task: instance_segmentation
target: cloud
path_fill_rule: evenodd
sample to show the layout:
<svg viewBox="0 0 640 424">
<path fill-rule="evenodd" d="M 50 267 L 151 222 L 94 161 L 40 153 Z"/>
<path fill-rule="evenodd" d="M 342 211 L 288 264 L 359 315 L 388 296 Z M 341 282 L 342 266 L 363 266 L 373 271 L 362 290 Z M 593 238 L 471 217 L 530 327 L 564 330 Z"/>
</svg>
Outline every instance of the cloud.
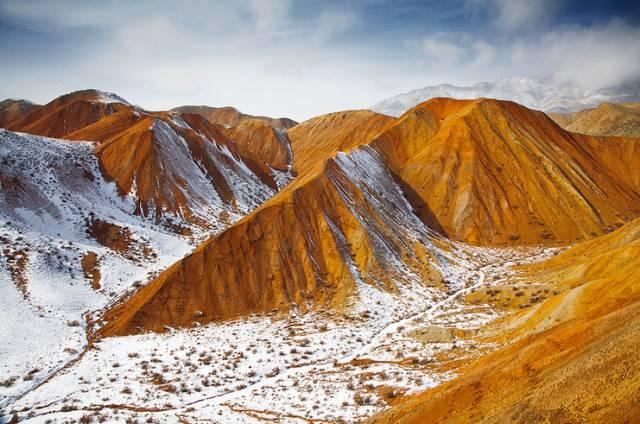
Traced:
<svg viewBox="0 0 640 424">
<path fill-rule="evenodd" d="M 290 116 L 298 120 L 340 109 L 366 107 L 390 95 L 427 85 L 441 83 L 465 84 L 511 76 L 549 77 L 592 87 L 614 84 L 640 77 L 639 27 L 623 21 L 599 16 L 598 24 L 554 25 L 554 14 L 563 9 L 541 7 L 549 2 L 508 2 L 501 0 L 457 0 L 447 5 L 416 0 L 402 0 L 396 8 L 381 0 L 344 1 L 338 0 L 224 0 L 146 1 L 104 0 L 98 3 L 81 0 L 36 1 L 32 0 L 0 0 L 0 57 L 9 57 L 0 68 L 0 97 L 25 97 L 41 102 L 75 89 L 93 87 L 115 92 L 144 107 L 159 110 L 182 104 L 234 105 L 247 113 Z M 464 8 L 474 7 L 479 16 L 470 20 Z M 562 22 L 572 22 L 566 15 Z"/>
<path fill-rule="evenodd" d="M 559 10 L 562 6 L 563 0 L 467 0 L 465 5 L 472 13 L 486 15 L 492 22 L 494 26 L 504 31 L 519 31 L 533 27 L 537 27 L 548 22 Z"/>
<path fill-rule="evenodd" d="M 494 46 L 485 41 L 480 40 L 473 43 L 473 50 L 475 51 L 475 55 L 473 60 L 472 67 L 476 68 L 493 64 L 497 51 L 497 50 Z"/>
<path fill-rule="evenodd" d="M 344 9 L 331 9 L 322 11 L 319 15 L 314 23 L 314 34 L 313 38 L 316 43 L 321 43 L 329 40 L 333 37 L 347 31 L 356 25 L 357 21 L 357 17 L 355 12 L 351 10 L 342 8 Z"/>
<path fill-rule="evenodd" d="M 292 0 L 249 0 L 248 4 L 254 18 L 257 30 L 273 30 L 284 24 L 289 16 L 290 9 L 292 5 Z"/>
<path fill-rule="evenodd" d="M 421 47 L 422 51 L 434 66 L 445 66 L 458 64 L 468 56 L 467 51 L 463 46 L 461 39 L 465 37 L 455 33 L 448 33 L 440 32 L 428 37 L 424 37 L 421 42 Z"/>
<path fill-rule="evenodd" d="M 619 20 L 614 20 L 604 25 L 593 25 L 588 27 L 572 26 L 559 28 L 542 35 L 534 40 L 517 40 L 510 47 L 510 57 L 513 67 L 520 72 L 534 72 L 540 75 L 548 75 L 560 82 L 573 82 L 587 89 L 595 89 L 640 79 L 640 29 L 629 25 Z"/>
<path fill-rule="evenodd" d="M 419 50 L 426 59 L 425 65 L 430 71 L 464 82 L 477 82 L 479 78 L 491 80 L 512 76 L 527 76 L 552 79 L 562 83 L 574 83 L 587 90 L 617 85 L 640 79 L 640 29 L 621 20 L 615 19 L 605 24 L 561 26 L 543 33 L 532 36 L 527 34 L 494 38 L 483 38 L 460 32 L 439 33 L 420 39 Z M 415 48 L 416 43 L 408 42 L 407 47 Z"/>
<path fill-rule="evenodd" d="M 494 64 L 497 50 L 495 46 L 481 39 L 475 39 L 469 33 L 440 32 L 428 37 L 422 38 L 420 46 L 423 53 L 428 61 L 428 65 L 436 69 L 444 69 L 462 66 L 468 67 L 471 71 L 486 66 L 490 66 Z"/>
</svg>

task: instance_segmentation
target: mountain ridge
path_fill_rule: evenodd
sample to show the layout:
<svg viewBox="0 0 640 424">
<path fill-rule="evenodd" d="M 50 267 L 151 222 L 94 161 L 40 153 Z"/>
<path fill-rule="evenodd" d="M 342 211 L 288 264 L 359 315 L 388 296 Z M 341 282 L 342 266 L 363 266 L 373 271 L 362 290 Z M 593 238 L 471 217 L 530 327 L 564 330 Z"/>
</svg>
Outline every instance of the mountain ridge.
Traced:
<svg viewBox="0 0 640 424">
<path fill-rule="evenodd" d="M 397 120 L 385 119 L 376 114 L 357 111 L 326 115 L 294 127 L 298 134 L 292 134 L 294 170 L 308 159 L 311 169 L 229 229 L 202 244 L 191 256 L 173 266 L 138 294 L 105 313 L 106 326 L 99 330 L 102 335 L 125 335 L 143 329 L 161 331 L 167 326 L 185 326 L 276 309 L 306 304 L 303 292 L 319 304 L 339 304 L 344 295 L 326 297 L 320 289 L 329 287 L 338 294 L 346 290 L 341 284 L 370 275 L 382 284 L 390 284 L 390 277 L 378 276 L 380 265 L 392 260 L 427 279 L 439 279 L 410 258 L 435 256 L 430 247 L 439 232 L 454 240 L 481 245 L 555 244 L 603 234 L 623 223 L 622 215 L 632 217 L 640 215 L 638 188 L 619 179 L 624 171 L 609 177 L 580 144 L 591 143 L 601 148 L 611 161 L 616 156 L 608 140 L 567 134 L 545 115 L 508 101 L 433 99 L 417 106 Z M 331 123 L 337 118 L 346 133 L 307 156 L 296 156 L 296 151 L 304 152 L 304 145 L 316 147 L 316 131 L 322 136 L 323 121 Z M 473 148 L 488 150 L 497 143 L 506 159 L 499 174 L 488 173 L 495 165 L 485 163 L 492 154 L 486 153 L 477 161 Z M 453 168 L 478 169 L 479 174 L 454 172 L 450 175 L 429 162 L 445 163 L 453 157 Z M 489 193 L 504 215 L 496 217 L 488 214 L 496 208 L 484 204 L 481 195 L 464 193 Z M 462 191 L 463 207 L 459 206 L 461 192 L 456 188 L 475 183 L 455 180 L 471 176 L 484 180 L 479 185 Z M 533 179 L 529 192 L 520 190 L 520 184 L 528 188 L 525 179 L 515 184 L 510 176 L 523 174 Z M 619 143 L 638 152 L 640 142 L 622 139 Z M 501 234 L 482 222 L 500 222 Z M 548 170 L 540 172 L 537 167 L 543 157 Z M 236 308 L 230 299 L 248 301 Z M 581 214 L 565 214 L 564 210 L 579 210 Z M 402 230 L 410 222 L 417 230 Z M 442 203 L 433 201 L 444 192 Z M 469 219 L 459 219 L 463 209 Z M 347 255 L 342 253 L 344 245 L 349 246 Z M 213 290 L 225 291 L 212 297 Z M 449 148 L 462 152 L 451 155 Z M 521 156 L 508 156 L 519 150 Z M 373 130 L 365 130 L 368 121 Z M 407 195 L 407 186 L 414 191 Z"/>
<path fill-rule="evenodd" d="M 449 84 L 444 84 L 417 89 L 385 99 L 370 108 L 375 111 L 393 116 L 398 116 L 420 103 L 435 97 L 447 97 L 460 99 L 487 98 L 494 98 L 500 100 L 511 100 L 533 109 L 537 109 L 549 112 L 570 112 L 593 107 L 603 102 L 627 102 L 640 101 L 640 82 L 634 82 L 612 87 L 607 87 L 596 90 L 585 90 L 574 84 L 563 84 L 542 80 L 521 77 L 505 78 L 492 82 L 482 82 L 469 86 L 457 86 Z"/>
</svg>

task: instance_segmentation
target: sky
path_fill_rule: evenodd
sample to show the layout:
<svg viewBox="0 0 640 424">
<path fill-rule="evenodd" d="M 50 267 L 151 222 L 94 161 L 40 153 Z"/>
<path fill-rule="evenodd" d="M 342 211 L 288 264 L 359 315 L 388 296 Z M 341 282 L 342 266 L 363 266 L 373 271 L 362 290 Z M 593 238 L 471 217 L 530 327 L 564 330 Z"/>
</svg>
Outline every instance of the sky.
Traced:
<svg viewBox="0 0 640 424">
<path fill-rule="evenodd" d="M 521 76 L 573 83 L 589 91 L 640 79 L 640 1 L 634 0 L 350 0 L 95 0 L 0 0 L 0 98 L 25 98 L 43 104 L 64 93 L 90 87 L 113 92 L 149 110 L 162 110 L 186 104 L 236 107 L 245 113 L 289 117 L 300 121 L 316 115 L 339 110 L 369 107 L 384 98 L 424 86 L 446 83 L 461 85 Z"/>
</svg>

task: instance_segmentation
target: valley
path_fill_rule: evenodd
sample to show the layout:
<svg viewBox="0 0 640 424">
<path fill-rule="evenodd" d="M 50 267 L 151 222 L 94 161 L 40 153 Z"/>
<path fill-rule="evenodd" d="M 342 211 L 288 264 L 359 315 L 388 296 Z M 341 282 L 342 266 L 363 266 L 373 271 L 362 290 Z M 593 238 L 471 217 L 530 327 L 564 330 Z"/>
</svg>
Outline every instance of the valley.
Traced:
<svg viewBox="0 0 640 424">
<path fill-rule="evenodd" d="M 227 423 L 442 422 L 574 420 L 587 414 L 624 419 L 616 403 L 640 386 L 630 360 L 616 361 L 632 348 L 639 289 L 640 180 L 634 171 L 640 164 L 640 138 L 567 132 L 546 114 L 506 100 L 431 98 L 396 117 L 365 110 L 334 112 L 297 123 L 287 119 L 245 115 L 232 108 L 181 107 L 170 111 L 147 111 L 114 94 L 85 90 L 64 95 L 45 105 L 8 103 L 0 136 L 1 225 L 0 326 L 0 419 L 7 422 L 210 422 Z M 621 378 L 626 384 L 600 404 L 574 382 L 583 367 L 596 376 L 605 389 Z M 558 407 L 544 380 L 566 385 L 564 403 Z M 609 329 L 623 350 L 611 349 Z M 611 117 L 627 125 L 629 114 L 616 114 Z"/>
<path fill-rule="evenodd" d="M 481 288 L 497 286 L 507 291 L 519 281 L 514 265 L 538 261 L 557 253 L 557 249 L 482 249 L 461 245 L 459 264 L 452 265 L 451 284 L 459 289 L 443 295 L 409 280 L 394 294 L 363 285 L 341 312 L 328 310 L 304 313 L 292 311 L 285 317 L 271 314 L 156 335 L 148 334 L 105 339 L 91 343 L 80 360 L 61 370 L 37 388 L 16 400 L 12 407 L 38 422 L 59 418 L 78 419 L 87 415 L 106 420 L 133 418 L 166 422 L 213 420 L 217 422 L 262 422 L 274 419 L 295 422 L 349 422 L 367 417 L 395 403 L 404 396 L 419 392 L 452 378 L 458 366 L 497 348 L 495 344 L 474 340 L 474 334 L 504 313 L 486 304 L 466 302 L 465 297 Z"/>
</svg>

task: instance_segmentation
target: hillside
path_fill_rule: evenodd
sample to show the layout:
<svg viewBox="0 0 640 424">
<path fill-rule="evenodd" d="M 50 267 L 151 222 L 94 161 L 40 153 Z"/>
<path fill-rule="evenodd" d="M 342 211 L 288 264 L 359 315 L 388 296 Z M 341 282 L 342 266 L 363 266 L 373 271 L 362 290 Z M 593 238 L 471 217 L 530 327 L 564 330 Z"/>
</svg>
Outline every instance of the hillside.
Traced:
<svg viewBox="0 0 640 424">
<path fill-rule="evenodd" d="M 532 244 L 558 244 L 600 234 L 638 214 L 639 181 L 629 173 L 638 161 L 639 141 L 630 139 L 601 139 L 568 133 L 561 129 L 543 113 L 530 110 L 511 102 L 484 99 L 471 101 L 444 99 L 433 99 L 416 107 L 401 117 L 398 122 L 370 143 L 386 158 L 391 168 L 410 189 L 419 205 L 430 210 L 449 237 L 479 245 Z"/>
<path fill-rule="evenodd" d="M 0 102 L 0 127 L 7 127 L 23 119 L 26 114 L 39 106 L 27 100 L 6 99 Z"/>
<path fill-rule="evenodd" d="M 171 110 L 182 113 L 191 113 L 200 115 L 212 123 L 228 127 L 235 127 L 244 120 L 256 119 L 267 123 L 275 129 L 287 129 L 296 125 L 297 122 L 288 118 L 274 118 L 263 116 L 256 116 L 244 114 L 235 108 L 230 106 L 224 107 L 198 106 L 180 106 Z"/>
<path fill-rule="evenodd" d="M 605 136 L 640 137 L 640 103 L 602 103 L 598 107 L 587 109 L 572 113 L 552 113 L 548 115 L 567 131 L 590 135 Z"/>
<path fill-rule="evenodd" d="M 357 284 L 386 285 L 388 290 L 395 290 L 393 281 L 401 280 L 404 275 L 418 274 L 439 283 L 441 277 L 431 262 L 436 260 L 426 247 L 413 246 L 420 241 L 428 245 L 430 230 L 412 215 L 411 209 L 378 155 L 370 148 L 364 146 L 327 159 L 317 172 L 291 184 L 237 225 L 203 244 L 183 262 L 176 264 L 134 296 L 105 315 L 108 324 L 100 333 L 109 335 L 135 332 L 139 328 L 162 330 L 165 325 L 189 326 L 195 321 L 202 323 L 276 309 L 286 310 L 293 305 L 304 309 L 320 305 L 340 308 L 356 291 Z M 357 139 L 350 124 L 344 138 L 353 141 Z M 360 121 L 359 113 L 354 113 L 349 118 Z M 322 165 L 321 155 L 314 157 Z M 318 129 L 313 122 L 311 132 Z"/>
<path fill-rule="evenodd" d="M 102 168 L 109 179 L 115 181 L 122 194 L 135 193 L 138 200 L 136 212 L 160 221 L 167 213 L 189 221 L 203 223 L 212 214 L 246 212 L 273 194 L 273 190 L 257 175 L 259 170 L 252 171 L 252 164 L 242 158 L 231 141 L 220 129 L 205 122 L 196 122 L 193 129 L 186 121 L 199 120 L 196 116 L 181 118 L 180 116 L 139 114 L 135 123 L 122 131 L 104 138 L 96 150 Z M 109 128 L 115 127 L 107 122 Z"/>
<path fill-rule="evenodd" d="M 458 377 L 445 384 L 414 397 L 369 422 L 375 423 L 472 422 L 538 422 L 542 421 L 575 422 L 586 419 L 596 422 L 632 422 L 640 411 L 635 398 L 640 388 L 639 361 L 634 353 L 640 346 L 636 333 L 640 327 L 640 276 L 639 272 L 640 222 L 636 220 L 612 233 L 577 245 L 548 260 L 524 267 L 530 281 L 556 289 L 559 294 L 529 309 L 509 316 L 492 324 L 484 335 L 506 346 L 462 368 Z"/>
<path fill-rule="evenodd" d="M 395 122 L 372 113 L 359 111 L 321 116 L 293 128 L 290 132 L 295 171 L 306 169 L 294 182 L 232 228 L 204 243 L 191 255 L 170 268 L 132 297 L 105 314 L 106 325 L 100 332 L 104 335 L 120 335 L 148 329 L 158 331 L 168 326 L 184 326 L 291 307 L 327 306 L 340 308 L 359 280 L 393 289 L 393 282 L 408 274 L 422 275 L 423 280 L 441 281 L 433 245 L 436 234 L 475 244 L 555 244 L 600 235 L 639 213 L 637 186 L 625 180 L 614 153 L 627 149 L 637 152 L 638 141 L 588 138 L 564 132 L 545 115 L 508 102 L 490 100 L 466 101 L 435 99 L 418 106 Z M 583 148 L 585 142 L 595 145 L 588 155 Z M 323 136 L 327 128 L 334 128 L 333 137 Z M 602 149 L 601 160 L 594 160 L 596 149 Z"/>
<path fill-rule="evenodd" d="M 1 354 L 6 364 L 0 371 L 2 385 L 1 410 L 8 401 L 43 381 L 63 363 L 74 360 L 87 345 L 88 314 L 103 307 L 117 297 L 136 290 L 141 284 L 189 252 L 204 238 L 229 226 L 275 193 L 279 184 L 285 184 L 291 177 L 287 163 L 251 151 L 245 145 L 250 139 L 254 146 L 276 142 L 273 136 L 253 126 L 245 127 L 231 139 L 227 133 L 230 129 L 211 123 L 199 115 L 146 111 L 131 105 L 118 96 L 93 90 L 86 90 L 62 96 L 43 106 L 18 103 L 2 103 L 11 114 L 12 127 L 24 132 L 0 131 L 0 242 L 1 246 L 0 275 L 4 327 L 0 337 L 13 343 L 4 343 Z M 277 148 L 288 149 L 288 140 L 277 138 Z M 50 138 L 32 134 L 49 134 L 59 138 Z"/>
<path fill-rule="evenodd" d="M 127 101 L 112 93 L 107 93 L 96 90 L 83 90 L 61 96 L 44 105 L 33 108 L 21 118 L 9 123 L 4 127 L 10 130 L 24 132 L 36 135 L 58 138 L 62 138 L 115 112 L 131 108 Z"/>
</svg>

